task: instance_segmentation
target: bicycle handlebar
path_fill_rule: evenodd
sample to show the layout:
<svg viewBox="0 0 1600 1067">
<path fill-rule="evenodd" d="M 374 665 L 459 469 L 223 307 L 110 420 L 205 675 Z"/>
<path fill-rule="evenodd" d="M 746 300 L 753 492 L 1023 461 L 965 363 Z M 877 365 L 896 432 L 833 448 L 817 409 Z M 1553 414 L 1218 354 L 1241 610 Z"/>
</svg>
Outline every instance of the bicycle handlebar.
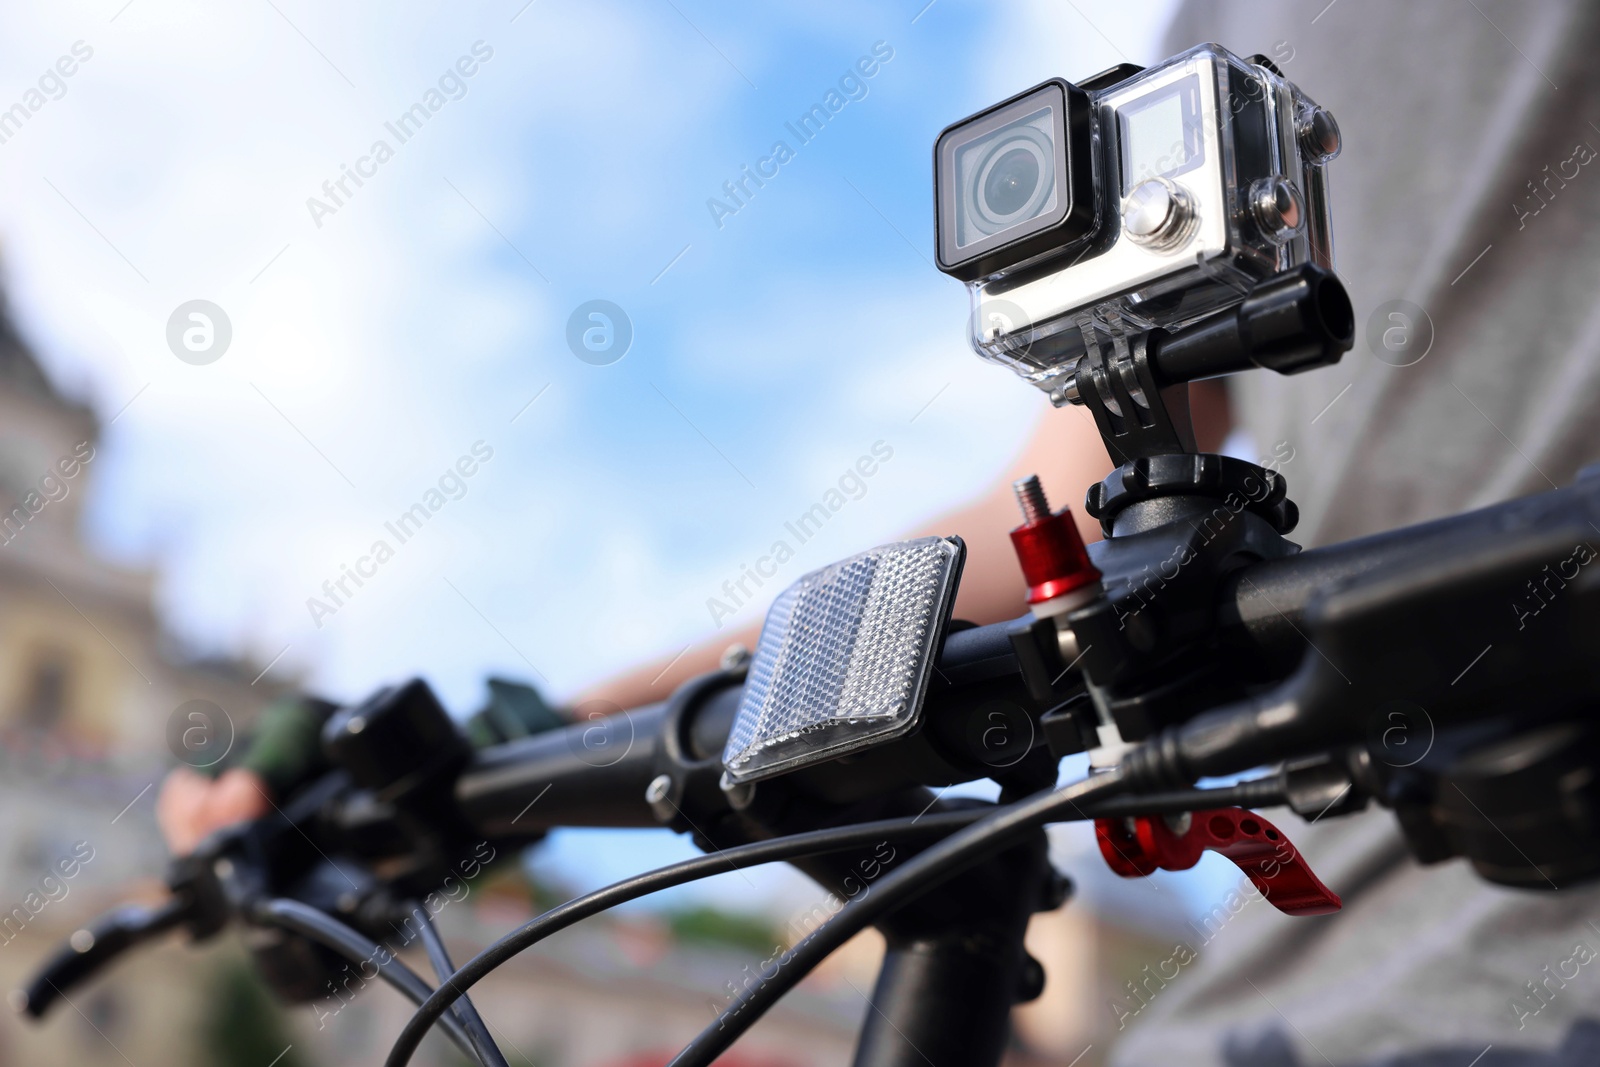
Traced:
<svg viewBox="0 0 1600 1067">
<path fill-rule="evenodd" d="M 565 826 L 604 827 L 656 827 L 661 822 L 645 800 L 645 790 L 659 771 L 656 748 L 668 704 L 662 702 L 625 712 L 626 731 L 611 723 L 585 722 L 478 751 L 458 782 L 456 796 L 469 821 L 486 836 Z M 1225 579 L 1216 609 L 1218 643 L 1240 656 L 1286 669 L 1307 651 L 1307 613 L 1319 595 L 1372 572 L 1437 558 L 1485 541 L 1507 537 L 1516 528 L 1552 523 L 1556 515 L 1568 515 L 1576 489 L 1564 489 L 1445 519 L 1251 564 Z M 946 638 L 937 663 L 943 678 L 988 681 L 1017 677 L 1020 670 L 1010 636 L 1013 628 L 1031 618 L 954 630 Z M 695 760 L 719 757 L 743 691 L 738 684 L 716 690 L 698 709 L 685 730 L 685 746 Z M 620 748 L 620 754 L 598 753 L 584 738 L 597 730 L 606 730 L 605 747 Z M 945 786 L 946 781 L 878 782 L 874 788 L 906 784 Z"/>
</svg>

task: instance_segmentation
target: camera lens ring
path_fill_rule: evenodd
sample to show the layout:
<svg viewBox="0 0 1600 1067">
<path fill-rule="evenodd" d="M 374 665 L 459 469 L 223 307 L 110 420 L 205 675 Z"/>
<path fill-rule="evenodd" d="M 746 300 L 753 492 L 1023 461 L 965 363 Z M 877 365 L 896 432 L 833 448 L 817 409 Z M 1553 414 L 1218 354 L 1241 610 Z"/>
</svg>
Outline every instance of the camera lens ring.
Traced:
<svg viewBox="0 0 1600 1067">
<path fill-rule="evenodd" d="M 1001 131 L 984 150 L 977 165 L 970 168 L 963 192 L 968 218 L 973 227 L 986 235 L 993 235 L 1037 216 L 1055 188 L 1055 145 L 1045 134 L 1031 126 L 1020 125 Z M 1037 169 L 1034 187 L 1020 206 L 1011 212 L 997 212 L 988 199 L 988 187 L 997 167 L 1019 150 L 1031 157 Z"/>
</svg>

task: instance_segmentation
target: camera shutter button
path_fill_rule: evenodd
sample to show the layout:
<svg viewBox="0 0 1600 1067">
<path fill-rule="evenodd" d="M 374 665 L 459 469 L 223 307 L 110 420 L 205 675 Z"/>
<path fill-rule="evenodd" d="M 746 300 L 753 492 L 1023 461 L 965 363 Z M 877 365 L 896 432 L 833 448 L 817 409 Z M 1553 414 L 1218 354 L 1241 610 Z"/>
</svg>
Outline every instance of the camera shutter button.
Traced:
<svg viewBox="0 0 1600 1067">
<path fill-rule="evenodd" d="M 1256 180 L 1249 191 L 1250 208 L 1264 236 L 1275 244 L 1284 244 L 1302 230 L 1304 222 L 1304 211 L 1301 195 L 1293 183 L 1284 178 L 1275 176 Z"/>
<path fill-rule="evenodd" d="M 1124 232 L 1136 243 L 1154 249 L 1162 249 L 1179 245 L 1188 234 L 1194 214 L 1192 197 L 1180 186 L 1164 178 L 1153 178 L 1141 182 L 1132 189 L 1124 203 L 1122 218 Z"/>
<path fill-rule="evenodd" d="M 1297 134 L 1301 150 L 1307 162 L 1313 165 L 1323 165 L 1337 157 L 1341 148 L 1341 134 L 1337 123 L 1331 112 L 1319 106 L 1310 106 L 1297 119 Z"/>
</svg>

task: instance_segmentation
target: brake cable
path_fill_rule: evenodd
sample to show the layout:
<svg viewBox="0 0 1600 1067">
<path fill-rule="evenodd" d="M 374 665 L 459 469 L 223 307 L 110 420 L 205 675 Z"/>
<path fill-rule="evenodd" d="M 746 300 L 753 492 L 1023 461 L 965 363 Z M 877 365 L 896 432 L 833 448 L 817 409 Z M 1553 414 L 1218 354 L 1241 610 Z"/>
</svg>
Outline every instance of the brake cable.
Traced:
<svg viewBox="0 0 1600 1067">
<path fill-rule="evenodd" d="M 943 835 L 978 822 L 994 808 L 984 807 L 959 811 L 875 821 L 850 826 L 811 831 L 728 848 L 636 875 L 555 907 L 494 942 L 441 983 L 406 1024 L 385 1061 L 386 1067 L 405 1067 L 427 1031 L 473 985 L 514 956 L 561 929 L 626 902 L 663 889 L 750 866 L 837 851 L 873 844 L 887 837 L 904 838 Z"/>
<path fill-rule="evenodd" d="M 253 909 L 251 917 L 257 923 L 283 928 L 323 945 L 357 965 L 372 964 L 380 977 L 413 1003 L 420 1006 L 426 1003 L 434 991 L 424 980 L 390 952 L 346 924 L 309 905 L 288 898 L 274 898 L 263 902 Z M 454 1015 L 440 1021 L 441 1026 L 456 1046 L 471 1059 L 477 1060 L 477 1053 L 469 1036 Z"/>
<path fill-rule="evenodd" d="M 851 902 L 784 956 L 778 975 L 793 974 L 793 980 L 766 980 L 739 998 L 680 1058 L 729 1027 L 728 1044 L 839 945 L 886 912 L 977 862 L 1016 833 L 1050 822 L 1095 818 L 1095 800 L 1112 797 L 1124 787 L 1117 771 L 1111 770 L 1011 805 L 880 821 L 796 834 L 721 850 L 626 879 L 551 909 L 487 947 L 438 987 L 402 1030 L 385 1062 L 385 1067 L 406 1067 L 427 1030 L 466 990 L 512 957 L 567 926 L 649 893 L 742 867 L 847 849 L 889 837 L 951 835 L 913 858 L 874 887 L 874 892 Z M 1190 791 L 1191 807 L 1204 808 L 1241 787 L 1253 791 L 1259 801 L 1263 789 L 1255 783 L 1239 783 L 1239 787 Z M 708 1063 L 728 1045 L 716 1045 L 708 1059 L 685 1062 Z M 864 907 L 867 901 L 882 898 L 890 903 Z M 1162 797 L 1170 805 L 1180 794 Z"/>
<path fill-rule="evenodd" d="M 967 869 L 1003 847 L 1012 838 L 1071 811 L 1082 817 L 1082 803 L 1120 793 L 1126 786 L 1119 769 L 1114 768 L 999 809 L 914 856 L 875 885 L 874 892 L 854 899 L 779 958 L 779 965 L 769 978 L 765 970 L 705 1029 L 669 1063 L 668 1067 L 707 1067 L 775 1003 L 835 950 L 882 916 Z M 386 1067 L 401 1067 L 393 1059 Z"/>
<path fill-rule="evenodd" d="M 478 1060 L 486 1067 L 510 1067 L 470 997 L 463 995 L 451 1008 L 451 1013 L 457 1016 L 478 1052 Z M 412 900 L 405 904 L 412 918 L 419 924 L 420 936 L 438 981 L 442 985 L 448 985 L 456 968 L 450 957 L 440 934 L 422 903 Z"/>
</svg>

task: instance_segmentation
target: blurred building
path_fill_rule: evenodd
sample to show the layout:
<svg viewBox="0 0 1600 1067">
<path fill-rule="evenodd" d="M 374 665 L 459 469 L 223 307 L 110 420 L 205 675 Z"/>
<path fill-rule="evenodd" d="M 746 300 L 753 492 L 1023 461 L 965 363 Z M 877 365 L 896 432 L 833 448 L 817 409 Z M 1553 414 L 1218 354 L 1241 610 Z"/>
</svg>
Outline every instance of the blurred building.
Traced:
<svg viewBox="0 0 1600 1067">
<path fill-rule="evenodd" d="M 164 632 L 152 602 L 154 573 L 114 565 L 97 556 L 81 539 L 83 509 L 99 472 L 99 423 L 89 408 L 66 397 L 51 383 L 0 304 L 0 813 L 0 982 L 9 988 L 86 918 L 125 899 L 130 891 L 153 889 L 166 861 L 153 819 L 157 783 L 173 760 L 167 742 L 169 723 L 178 707 L 198 699 L 217 706 L 237 732 L 246 729 L 277 686 L 246 663 L 186 660 Z M 194 986 L 169 953 L 163 962 L 140 961 L 78 997 L 41 1029 L 6 1016 L 0 1020 L 0 1063 L 66 1063 L 183 1062 L 170 1054 L 173 1021 L 189 1012 Z"/>
</svg>

